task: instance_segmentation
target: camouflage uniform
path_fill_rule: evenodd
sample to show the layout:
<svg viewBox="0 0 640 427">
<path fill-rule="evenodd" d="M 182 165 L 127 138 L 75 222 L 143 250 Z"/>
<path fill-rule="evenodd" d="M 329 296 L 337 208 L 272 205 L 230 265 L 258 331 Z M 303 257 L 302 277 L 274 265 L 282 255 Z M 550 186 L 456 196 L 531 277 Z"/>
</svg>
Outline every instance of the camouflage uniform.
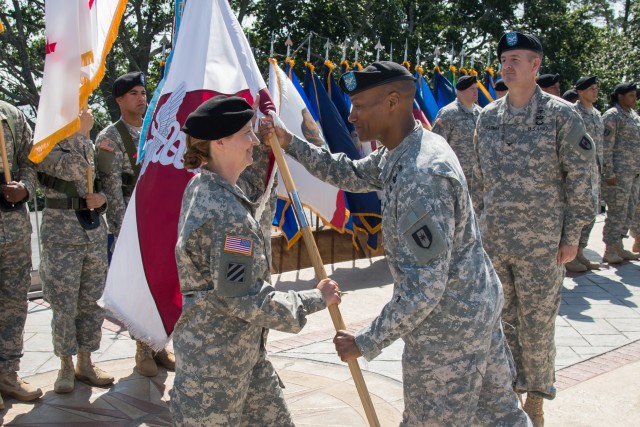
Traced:
<svg viewBox="0 0 640 427">
<path fill-rule="evenodd" d="M 290 332 L 299 332 L 306 323 L 305 315 L 324 309 L 325 303 L 319 290 L 277 292 L 270 283 L 270 262 L 269 235 L 264 232 L 273 216 L 269 206 L 259 221 L 255 219 L 257 203 L 252 202 L 238 186 L 234 186 L 216 174 L 204 169 L 188 183 L 183 197 L 176 254 L 183 301 L 183 310 L 173 334 L 176 363 L 176 373 L 171 396 L 171 408 L 174 424 L 178 426 L 294 426 L 284 399 L 281 382 L 266 354 L 266 342 L 269 328 Z M 242 185 L 261 197 L 264 192 L 264 173 L 260 182 L 257 174 L 246 173 L 241 177 Z"/>
<path fill-rule="evenodd" d="M 578 245 L 581 230 L 594 217 L 592 164 L 596 151 L 577 112 L 566 102 L 545 93 L 536 86 L 536 91 L 528 105 L 516 115 L 508 105 L 508 96 L 484 107 L 477 124 L 476 153 L 477 157 L 472 184 L 475 208 L 478 212 L 484 245 L 502 282 L 505 300 L 503 316 L 507 338 L 516 363 L 518 374 L 517 390 L 537 393 L 550 399 L 555 396 L 554 375 L 555 346 L 554 339 L 555 320 L 559 307 L 564 267 L 556 261 L 559 244 Z"/>
<path fill-rule="evenodd" d="M 633 222 L 640 186 L 640 116 L 632 109 L 627 113 L 620 105 L 616 104 L 613 108 L 606 111 L 602 117 L 604 125 L 604 153 L 602 195 L 608 207 L 603 233 L 603 241 L 608 245 L 621 243 L 622 238 L 631 226 L 633 234 L 637 236 L 639 215 Z M 613 177 L 617 178 L 617 186 L 609 186 L 604 180 Z"/>
<path fill-rule="evenodd" d="M 603 139 L 604 127 L 601 114 L 595 107 L 588 108 L 579 101 L 575 104 L 577 110 L 584 122 L 586 130 L 596 147 L 596 155 L 595 162 L 592 166 L 594 181 L 594 201 L 596 208 L 596 215 L 598 212 L 600 184 L 600 177 L 603 161 Z M 591 231 L 595 223 L 595 215 L 593 220 L 586 226 L 582 230 L 579 243 L 580 248 L 586 248 Z"/>
<path fill-rule="evenodd" d="M 23 349 L 23 334 L 27 313 L 27 293 L 31 283 L 30 273 L 32 265 L 31 236 L 32 228 L 26 202 L 20 210 L 9 212 L 0 211 L 0 372 L 15 372 L 19 370 L 19 363 Z M 0 117 L 2 124 L 8 160 L 13 180 L 25 186 L 31 200 L 35 194 L 36 177 L 33 164 L 27 159 L 32 146 L 32 132 L 23 114 L 15 107 L 9 106 L 15 129 L 15 140 L 10 130 L 4 111 L 0 108 Z M 4 183 L 4 172 L 0 161 L 1 179 Z M 0 198 L 4 196 L 0 189 Z M 17 169 L 17 176 L 12 175 Z"/>
<path fill-rule="evenodd" d="M 467 109 L 457 98 L 438 112 L 432 132 L 436 133 L 443 137 L 449 144 L 455 153 L 463 169 L 466 178 L 470 179 L 472 175 L 473 163 L 475 160 L 475 155 L 473 147 L 473 136 L 478 116 L 482 110 L 478 105 L 474 104 L 471 110 Z"/>
<path fill-rule="evenodd" d="M 101 337 L 101 328 L 105 315 L 104 309 L 98 306 L 97 301 L 103 293 L 107 270 L 107 230 L 102 217 L 100 226 L 92 230 L 85 230 L 80 224 L 73 209 L 55 209 L 47 207 L 44 211 L 41 228 L 42 246 L 41 272 L 44 298 L 50 303 L 53 312 L 52 329 L 54 352 L 58 357 L 74 355 L 78 352 L 92 352 L 99 349 Z M 87 194 L 87 168 L 93 163 L 94 149 L 92 140 L 77 134 L 58 143 L 38 166 L 39 171 L 58 179 L 73 182 L 80 196 Z M 67 199 L 67 194 L 50 188 L 45 188 L 46 199 Z M 106 204 L 96 211 L 101 214 L 106 208 Z"/>
<path fill-rule="evenodd" d="M 106 214 L 110 232 L 117 238 L 123 222 L 125 211 L 130 199 L 132 189 L 135 184 L 134 179 L 134 170 L 126 152 L 125 145 L 114 123 L 102 130 L 96 139 L 96 160 L 98 175 L 101 181 L 103 191 L 107 197 L 109 208 Z M 123 121 L 135 144 L 139 139 L 142 130 Z M 123 176 L 126 180 L 130 180 L 130 184 L 123 186 Z"/>
<path fill-rule="evenodd" d="M 515 373 L 501 325 L 500 316 L 503 300 L 500 284 L 482 244 L 463 172 L 452 150 L 441 137 L 425 130 L 418 124 L 393 151 L 382 147 L 361 160 L 352 161 L 343 154 L 333 154 L 294 137 L 286 150 L 318 178 L 351 192 L 382 191 L 382 230 L 386 256 L 394 281 L 394 295 L 371 325 L 356 333 L 356 344 L 365 358 L 370 361 L 395 340 L 403 338 L 405 345 L 402 361 L 405 408 L 401 425 L 465 425 L 520 426 L 527 425 L 527 417 L 520 409 L 512 387 Z"/>
</svg>

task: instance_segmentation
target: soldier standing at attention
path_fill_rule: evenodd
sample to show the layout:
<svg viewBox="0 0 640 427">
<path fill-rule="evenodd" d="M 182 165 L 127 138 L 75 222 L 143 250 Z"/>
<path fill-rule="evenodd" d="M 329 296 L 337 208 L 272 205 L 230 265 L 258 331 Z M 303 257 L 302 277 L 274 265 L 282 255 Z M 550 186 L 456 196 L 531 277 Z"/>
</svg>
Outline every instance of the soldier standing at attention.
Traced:
<svg viewBox="0 0 640 427">
<path fill-rule="evenodd" d="M 561 76 L 558 74 L 544 74 L 539 76 L 536 82 L 543 92 L 559 97 L 561 97 L 561 90 L 559 81 Z"/>
<path fill-rule="evenodd" d="M 478 95 L 477 76 L 461 76 L 458 80 L 455 86 L 457 91 L 456 100 L 439 110 L 432 131 L 441 136 L 448 142 L 456 155 L 463 169 L 464 175 L 467 180 L 471 179 L 475 155 L 473 147 L 473 137 L 477 119 L 481 110 L 481 108 L 476 104 Z"/>
<path fill-rule="evenodd" d="M 106 196 L 102 193 L 89 193 L 87 168 L 92 168 L 92 176 L 96 176 L 93 169 L 94 147 L 88 135 L 95 121 L 90 110 L 83 110 L 80 114 L 81 128 L 76 134 L 58 143 L 38 166 L 40 183 L 44 186 L 46 199 L 41 228 L 42 244 L 41 274 L 43 281 L 43 296 L 52 308 L 52 333 L 54 352 L 61 360 L 61 367 L 53 387 L 56 393 L 68 393 L 74 390 L 75 378 L 100 386 L 111 384 L 115 378 L 92 364 L 91 353 L 99 349 L 105 312 L 97 303 L 104 290 L 107 271 L 107 228 L 99 217 L 106 209 Z M 72 358 L 76 353 L 77 359 L 75 370 Z"/>
<path fill-rule="evenodd" d="M 42 391 L 21 379 L 17 374 L 23 351 L 23 335 L 28 309 L 27 293 L 31 284 L 30 274 L 32 265 L 31 236 L 32 228 L 26 202 L 35 196 L 36 175 L 33 164 L 27 159 L 32 147 L 32 132 L 23 114 L 15 107 L 0 100 L 0 131 L 3 137 L 11 179 L 10 183 L 5 181 L 4 165 L 0 163 L 1 172 L 0 201 L 0 394 L 0 409 L 4 408 L 2 395 L 24 401 L 30 401 L 42 397 Z"/>
<path fill-rule="evenodd" d="M 284 129 L 274 128 L 281 144 L 316 177 L 351 192 L 382 191 L 382 227 L 387 261 L 394 279 L 394 295 L 371 324 L 354 335 L 346 331 L 339 331 L 334 339 L 338 354 L 344 361 L 363 356 L 370 361 L 400 337 L 405 343 L 402 360 L 404 400 L 402 426 L 448 425 L 527 426 L 529 421 L 519 406 L 513 387 L 513 363 L 504 336 L 500 316 L 503 298 L 499 280 L 483 247 L 462 168 L 451 148 L 442 137 L 426 130 L 413 118 L 412 108 L 415 91 L 414 77 L 402 65 L 383 61 L 342 75 L 340 85 L 350 97 L 353 106 L 349 118 L 363 140 L 378 140 L 383 146 L 363 159 L 352 161 L 342 154 L 333 154 L 297 138 Z M 273 124 L 263 118 L 262 135 L 274 132 Z"/>
<path fill-rule="evenodd" d="M 555 321 L 560 305 L 560 290 L 565 272 L 562 265 L 576 257 L 581 230 L 594 216 L 592 164 L 596 151 L 580 117 L 571 104 L 543 92 L 536 84 L 535 77 L 542 61 L 542 46 L 536 36 L 511 31 L 501 38 L 497 50 L 502 66 L 502 76 L 510 91 L 506 97 L 486 106 L 478 119 L 476 139 L 477 162 L 472 181 L 473 194 L 485 247 L 502 283 L 505 301 L 503 316 L 507 338 L 516 363 L 517 375 L 516 391 L 527 394 L 525 409 L 536 427 L 543 425 L 543 398 L 555 398 L 554 375 L 555 348 L 554 337 Z"/>
<path fill-rule="evenodd" d="M 237 184 L 243 171 L 253 163 L 253 154 L 263 154 L 267 151 L 253 152 L 259 142 L 252 129 L 253 109 L 243 98 L 216 96 L 203 103 L 187 118 L 183 130 L 187 135 L 184 167 L 190 169 L 201 168 L 188 184 L 183 197 L 176 248 L 176 258 L 184 307 L 174 330 L 174 346 L 176 353 L 176 374 L 171 396 L 171 410 L 175 426 L 260 426 L 289 427 L 294 425 L 285 402 L 280 380 L 266 354 L 267 335 L 270 328 L 288 332 L 299 332 L 306 323 L 306 316 L 341 301 L 338 285 L 329 279 L 321 280 L 314 290 L 279 292 L 270 284 L 270 257 L 263 223 L 273 217 L 257 217 L 259 205 L 247 197 Z"/>
<path fill-rule="evenodd" d="M 147 104 L 145 79 L 143 72 L 131 72 L 117 78 L 114 82 L 112 89 L 112 95 L 118 104 L 121 114 L 121 119 L 105 128 L 98 136 L 96 140 L 96 165 L 101 183 L 108 202 L 109 208 L 106 214 L 110 230 L 117 240 L 122 225 L 126 209 L 139 174 L 140 166 L 136 164 L 137 148 Z M 136 339 L 136 368 L 141 375 L 151 377 L 156 376 L 158 372 L 158 363 L 169 370 L 175 370 L 175 358 L 172 352 L 166 349 L 156 353 L 146 343 Z"/>
<path fill-rule="evenodd" d="M 601 167 L 603 155 L 603 135 L 604 129 L 601 114 L 594 106 L 598 96 L 598 84 L 596 75 L 587 77 L 582 77 L 576 81 L 575 88 L 578 100 L 575 104 L 578 112 L 583 119 L 587 132 L 595 145 L 596 151 L 595 161 L 592 165 L 592 169 L 594 176 L 594 195 L 595 213 L 598 214 Z M 595 223 L 595 215 L 593 220 L 583 228 L 580 238 L 578 252 L 576 258 L 565 265 L 568 271 L 580 272 L 590 270 L 596 270 L 600 268 L 600 264 L 592 261 L 585 257 L 583 251 L 586 247 L 588 243 L 590 233 Z"/>
<path fill-rule="evenodd" d="M 502 98 L 506 95 L 508 91 L 508 87 L 503 83 L 505 82 L 501 79 L 497 81 L 495 85 L 494 90 L 496 94 L 496 100 Z"/>
<path fill-rule="evenodd" d="M 605 112 L 602 118 L 604 125 L 604 142 L 602 195 L 607 205 L 607 213 L 603 230 L 603 240 L 606 245 L 604 261 L 611 263 L 619 263 L 625 260 L 638 260 L 640 256 L 623 248 L 622 239 L 627 233 L 631 226 L 631 234 L 636 239 L 640 237 L 637 223 L 640 219 L 640 215 L 635 215 L 640 185 L 640 117 L 634 110 L 637 99 L 637 87 L 635 82 L 617 84 L 611 96 L 611 108 Z"/>
</svg>

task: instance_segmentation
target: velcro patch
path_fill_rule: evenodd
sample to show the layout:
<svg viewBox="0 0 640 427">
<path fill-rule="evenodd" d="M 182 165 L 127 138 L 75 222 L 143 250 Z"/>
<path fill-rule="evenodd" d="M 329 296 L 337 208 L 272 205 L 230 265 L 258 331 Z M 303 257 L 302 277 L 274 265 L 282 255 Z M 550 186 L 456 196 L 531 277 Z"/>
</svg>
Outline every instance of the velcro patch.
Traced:
<svg viewBox="0 0 640 427">
<path fill-rule="evenodd" d="M 582 149 L 586 150 L 590 150 L 593 148 L 593 144 L 591 140 L 585 135 L 581 140 L 579 143 L 579 145 Z"/>
<path fill-rule="evenodd" d="M 609 136 L 611 133 L 611 129 L 607 127 L 608 128 L 605 128 L 604 132 L 604 136 Z"/>
<path fill-rule="evenodd" d="M 412 236 L 417 245 L 425 249 L 429 249 L 431 247 L 433 240 L 433 236 L 430 230 L 426 224 L 412 234 Z"/>
<path fill-rule="evenodd" d="M 234 263 L 230 262 L 227 267 L 226 279 L 231 282 L 243 283 L 245 278 L 246 266 L 240 263 Z"/>
<path fill-rule="evenodd" d="M 224 250 L 228 252 L 238 253 L 244 255 L 251 256 L 252 252 L 253 243 L 252 239 L 236 236 L 229 236 L 227 235 L 225 239 Z"/>
<path fill-rule="evenodd" d="M 98 148 L 106 151 L 113 152 L 115 151 L 116 145 L 113 141 L 106 139 L 105 139 L 99 144 Z"/>
</svg>

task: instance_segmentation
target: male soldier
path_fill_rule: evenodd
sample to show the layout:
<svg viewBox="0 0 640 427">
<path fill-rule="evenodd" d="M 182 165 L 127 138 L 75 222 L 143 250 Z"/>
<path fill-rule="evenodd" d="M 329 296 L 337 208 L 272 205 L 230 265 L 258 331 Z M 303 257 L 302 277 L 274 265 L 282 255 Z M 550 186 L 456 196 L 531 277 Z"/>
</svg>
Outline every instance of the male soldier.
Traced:
<svg viewBox="0 0 640 427">
<path fill-rule="evenodd" d="M 104 290 L 107 268 L 107 228 L 99 216 L 106 208 L 105 194 L 89 192 L 88 179 L 88 168 L 93 168 L 94 146 L 88 135 L 94 122 L 91 110 L 80 111 L 80 130 L 72 136 L 58 143 L 38 166 L 40 183 L 44 186 L 46 199 L 41 228 L 42 244 L 41 273 L 43 281 L 43 295 L 52 308 L 52 332 L 54 352 L 61 360 L 61 367 L 53 387 L 56 393 L 68 393 L 74 390 L 75 378 L 100 386 L 111 384 L 115 378 L 93 365 L 90 353 L 99 349 L 105 312 L 97 303 Z M 77 353 L 75 372 L 72 356 Z"/>
<path fill-rule="evenodd" d="M 476 146 L 477 159 L 472 184 L 475 207 L 479 213 L 483 242 L 503 285 L 505 301 L 503 312 L 506 335 L 515 360 L 518 374 L 516 388 L 519 393 L 528 392 L 525 407 L 535 426 L 543 426 L 542 398 L 553 399 L 556 393 L 554 385 L 554 361 L 555 357 L 554 326 L 560 303 L 560 290 L 564 274 L 563 264 L 576 257 L 581 229 L 594 217 L 592 173 L 591 164 L 594 160 L 595 150 L 581 119 L 572 106 L 559 98 L 544 93 L 536 84 L 535 77 L 542 60 L 542 46 L 536 36 L 512 32 L 501 37 L 497 50 L 502 66 L 503 78 L 509 89 L 509 95 L 483 108 L 477 123 Z"/>
<path fill-rule="evenodd" d="M 559 82 L 560 76 L 559 74 L 544 74 L 539 76 L 536 82 L 540 87 L 542 91 L 558 97 L 562 96 L 561 95 L 561 90 Z"/>
<path fill-rule="evenodd" d="M 638 260 L 640 256 L 624 249 L 622 243 L 622 239 L 632 225 L 632 235 L 636 238 L 640 237 L 637 228 L 637 224 L 632 223 L 636 207 L 640 185 L 640 117 L 634 110 L 637 98 L 637 87 L 635 82 L 617 84 L 611 96 L 611 108 L 605 112 L 602 118 L 604 125 L 604 146 L 602 195 L 608 207 L 603 233 L 603 240 L 606 245 L 604 260 L 610 263 L 618 263 L 624 260 Z"/>
<path fill-rule="evenodd" d="M 136 164 L 137 146 L 141 131 L 145 111 L 147 106 L 145 78 L 143 72 L 130 72 L 116 79 L 112 87 L 112 94 L 118 105 L 121 113 L 121 119 L 107 127 L 96 138 L 97 156 L 97 168 L 108 203 L 109 208 L 106 214 L 109 225 L 109 229 L 117 240 L 122 225 L 127 205 L 138 177 L 140 167 Z M 137 371 L 142 375 L 152 377 L 158 374 L 158 363 L 170 370 L 175 370 L 175 358 L 172 352 L 166 349 L 154 354 L 153 350 L 144 342 L 137 340 L 136 344 L 137 348 L 135 358 Z"/>
<path fill-rule="evenodd" d="M 503 98 L 507 94 L 508 90 L 508 87 L 507 87 L 502 79 L 499 79 L 495 84 L 494 89 L 496 96 L 496 100 Z"/>
<path fill-rule="evenodd" d="M 596 156 L 592 165 L 592 171 L 594 179 L 594 205 L 596 215 L 598 211 L 600 182 L 603 148 L 602 138 L 604 130 L 600 112 L 592 105 L 597 101 L 598 93 L 598 84 L 596 75 L 595 76 L 582 77 L 575 82 L 576 93 L 579 98 L 575 104 L 578 112 L 583 119 L 587 132 L 595 145 L 596 151 Z M 595 223 L 595 215 L 591 222 L 585 226 L 582 230 L 579 243 L 578 253 L 575 259 L 566 264 L 564 264 L 568 271 L 580 272 L 588 270 L 596 270 L 600 268 L 600 264 L 592 261 L 585 257 L 583 251 L 586 247 L 588 243 L 590 233 Z"/>
<path fill-rule="evenodd" d="M 481 108 L 476 104 L 478 95 L 477 76 L 461 76 L 458 80 L 455 87 L 457 91 L 456 99 L 438 112 L 432 132 L 436 133 L 443 137 L 449 144 L 458 158 L 463 170 L 466 179 L 471 179 L 473 167 L 472 167 L 475 157 L 473 147 L 473 138 L 476 122 L 481 110 Z"/>
<path fill-rule="evenodd" d="M 349 118 L 363 140 L 379 140 L 383 147 L 361 160 L 353 161 L 342 154 L 332 154 L 297 138 L 279 127 L 275 131 L 286 150 L 318 178 L 351 192 L 382 191 L 383 233 L 386 255 L 394 280 L 393 296 L 372 324 L 354 335 L 346 331 L 339 331 L 333 341 L 342 360 L 352 360 L 362 355 L 369 361 L 398 338 L 403 338 L 405 343 L 402 363 L 405 407 L 401 426 L 432 425 L 470 425 L 474 422 L 484 425 L 528 426 L 527 416 L 519 407 L 513 384 L 512 363 L 502 329 L 500 315 L 503 299 L 499 281 L 483 248 L 462 168 L 450 147 L 443 138 L 425 130 L 413 119 L 412 108 L 415 89 L 414 77 L 402 65 L 381 60 L 360 71 L 353 71 L 341 76 L 340 85 L 351 98 L 352 108 Z M 263 135 L 271 132 L 273 127 L 263 119 Z"/>
<path fill-rule="evenodd" d="M 32 229 L 26 201 L 34 197 L 36 177 L 33 165 L 27 158 L 32 146 L 32 134 L 24 116 L 18 109 L 0 100 L 0 135 L 3 139 L 11 178 L 9 182 L 5 182 L 4 165 L 0 163 L 2 184 L 0 190 L 0 409 L 4 408 L 2 395 L 13 397 L 22 401 L 30 401 L 42 397 L 42 391 L 21 379 L 17 374 L 23 350 L 23 335 L 28 306 L 27 293 L 31 283 L 31 233 Z"/>
<path fill-rule="evenodd" d="M 579 97 L 578 93 L 575 88 L 571 88 L 563 93 L 561 98 L 568 102 L 572 103 L 576 103 L 578 101 Z"/>
</svg>

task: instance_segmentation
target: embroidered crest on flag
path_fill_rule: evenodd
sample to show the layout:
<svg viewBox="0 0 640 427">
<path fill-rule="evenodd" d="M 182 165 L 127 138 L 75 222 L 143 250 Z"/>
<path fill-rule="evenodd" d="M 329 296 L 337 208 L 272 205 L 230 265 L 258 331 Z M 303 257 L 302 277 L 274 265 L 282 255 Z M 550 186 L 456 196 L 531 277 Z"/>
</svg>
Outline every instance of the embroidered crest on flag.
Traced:
<svg viewBox="0 0 640 427">
<path fill-rule="evenodd" d="M 227 235 L 225 239 L 224 250 L 228 252 L 232 252 L 241 254 L 249 256 L 252 254 L 252 248 L 253 242 L 251 239 L 235 236 L 229 236 Z"/>
</svg>

